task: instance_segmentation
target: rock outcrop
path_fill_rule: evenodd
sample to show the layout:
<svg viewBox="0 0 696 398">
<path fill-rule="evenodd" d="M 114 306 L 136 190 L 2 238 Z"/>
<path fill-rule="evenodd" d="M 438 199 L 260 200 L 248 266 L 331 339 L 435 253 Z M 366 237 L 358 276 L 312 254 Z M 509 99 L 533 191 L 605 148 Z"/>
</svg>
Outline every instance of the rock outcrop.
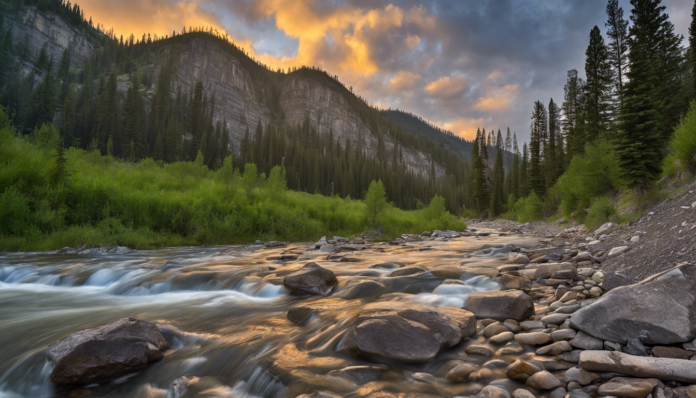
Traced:
<svg viewBox="0 0 696 398">
<path fill-rule="evenodd" d="M 125 318 L 98 328 L 83 330 L 69 335 L 51 344 L 46 348 L 45 353 L 48 360 L 54 363 L 54 367 L 50 375 L 50 381 L 59 384 L 81 384 L 106 379 L 142 369 L 152 362 L 160 360 L 163 356 L 162 351 L 168 349 L 169 345 L 158 328 L 152 323 L 131 318 Z"/>
</svg>

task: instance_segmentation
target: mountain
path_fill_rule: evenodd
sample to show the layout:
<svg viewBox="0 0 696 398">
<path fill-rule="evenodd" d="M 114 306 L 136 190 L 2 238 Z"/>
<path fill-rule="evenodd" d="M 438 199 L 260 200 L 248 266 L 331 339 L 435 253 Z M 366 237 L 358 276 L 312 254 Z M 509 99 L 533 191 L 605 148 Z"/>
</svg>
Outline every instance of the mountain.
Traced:
<svg viewBox="0 0 696 398">
<path fill-rule="evenodd" d="M 70 5 L 59 0 L 1 1 L 4 42 L 12 42 L 1 52 L 10 55 L 11 61 L 0 81 L 0 100 L 16 113 L 15 122 L 28 133 L 49 113 L 53 122 L 63 130 L 75 106 L 74 137 L 65 135 L 70 144 L 134 159 L 151 156 L 167 161 L 193 160 L 199 150 L 210 167 L 219 167 L 230 153 L 240 169 L 247 162 L 257 163 L 262 171 L 268 172 L 273 165 L 283 164 L 288 170 L 288 183 L 292 189 L 360 197 L 372 179 L 384 179 L 391 200 L 403 207 L 411 208 L 437 194 L 444 196 L 450 209 L 454 210 L 470 200 L 465 188 L 470 182 L 468 159 L 472 144 L 455 136 L 438 131 L 419 120 L 408 122 L 407 118 L 374 109 L 333 76 L 317 68 L 305 67 L 284 71 L 272 70 L 250 58 L 243 49 L 206 29 L 192 29 L 163 38 L 116 38 L 84 20 L 77 4 Z M 126 103 L 136 76 L 140 83 L 135 89 L 144 102 L 142 122 L 143 143 L 129 135 L 129 119 L 135 117 Z M 45 90 L 55 95 L 54 101 L 49 101 L 50 113 L 36 110 Z M 71 91 L 77 98 L 69 107 L 66 100 Z M 59 63 L 69 65 L 64 72 L 57 72 Z M 51 92 L 49 84 L 60 86 Z"/>
</svg>

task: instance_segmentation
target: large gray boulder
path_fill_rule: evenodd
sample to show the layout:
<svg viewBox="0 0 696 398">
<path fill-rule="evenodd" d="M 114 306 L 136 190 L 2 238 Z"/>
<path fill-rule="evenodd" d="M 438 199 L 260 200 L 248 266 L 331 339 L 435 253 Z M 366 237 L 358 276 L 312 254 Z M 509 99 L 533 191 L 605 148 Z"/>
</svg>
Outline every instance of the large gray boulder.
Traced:
<svg viewBox="0 0 696 398">
<path fill-rule="evenodd" d="M 283 279 L 283 286 L 292 293 L 298 295 L 317 295 L 326 296 L 330 294 L 336 286 L 338 281 L 334 273 L 331 271 L 321 267 L 315 263 L 308 263 L 299 270 L 290 274 Z"/>
<path fill-rule="evenodd" d="M 71 334 L 49 345 L 45 351 L 47 359 L 53 363 L 54 367 L 50 375 L 50 381 L 59 384 L 82 384 L 106 379 L 142 369 L 152 362 L 162 359 L 162 351 L 168 349 L 169 345 L 156 325 L 150 322 L 137 320 L 132 318 L 125 318 L 97 328 L 84 330 Z"/>
<path fill-rule="evenodd" d="M 644 344 L 665 345 L 692 341 L 696 336 L 696 265 L 682 265 L 653 276 L 636 284 L 620 287 L 610 291 L 591 304 L 572 314 L 570 324 L 573 328 L 581 330 L 599 339 L 624 344 L 629 340 L 641 340 Z"/>
<path fill-rule="evenodd" d="M 509 319 L 513 319 L 517 321 L 523 321 L 529 318 L 535 314 L 533 299 L 524 292 L 516 290 L 510 291 L 492 291 L 481 293 L 472 294 L 468 296 L 463 308 L 474 313 L 477 318 L 482 319 L 490 318 L 502 321 Z"/>
<path fill-rule="evenodd" d="M 468 338 L 476 334 L 476 320 L 473 314 L 465 310 L 453 308 L 428 307 L 424 306 L 417 309 L 379 309 L 359 315 L 355 324 L 348 333 L 340 348 L 371 357 L 396 360 L 409 363 L 420 363 L 430 361 L 441 351 L 457 344 L 464 338 Z"/>
</svg>

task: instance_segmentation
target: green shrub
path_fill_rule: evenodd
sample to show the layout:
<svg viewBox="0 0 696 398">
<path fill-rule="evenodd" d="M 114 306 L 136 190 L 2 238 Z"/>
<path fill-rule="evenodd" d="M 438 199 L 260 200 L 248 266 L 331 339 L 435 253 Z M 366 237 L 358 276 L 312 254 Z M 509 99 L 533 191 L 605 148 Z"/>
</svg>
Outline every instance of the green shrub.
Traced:
<svg viewBox="0 0 696 398">
<path fill-rule="evenodd" d="M 519 222 L 524 223 L 543 219 L 543 208 L 544 204 L 534 191 L 533 191 L 531 195 L 526 198 L 519 199 L 515 205 L 515 209 L 514 210 L 516 214 Z"/>
<path fill-rule="evenodd" d="M 678 156 L 673 154 L 666 157 L 663 161 L 663 171 L 662 176 L 672 178 L 676 177 L 679 171 L 677 167 Z"/>
<path fill-rule="evenodd" d="M 696 102 L 692 102 L 689 110 L 680 124 L 675 131 L 669 145 L 683 165 L 689 167 L 694 167 L 696 164 Z"/>
<path fill-rule="evenodd" d="M 589 207 L 593 199 L 609 194 L 617 192 L 626 185 L 620 177 L 620 167 L 612 146 L 607 141 L 600 141 L 593 145 L 588 145 L 585 149 L 585 153 L 573 158 L 567 170 L 559 179 L 550 193 L 556 200 L 560 199 L 560 206 L 564 216 L 568 218 L 576 218 L 583 213 L 585 208 Z"/>
<path fill-rule="evenodd" d="M 617 212 L 611 199 L 607 196 L 603 196 L 594 200 L 592 204 L 589 208 L 585 220 L 585 224 L 590 230 L 594 230 L 611 219 Z"/>
</svg>

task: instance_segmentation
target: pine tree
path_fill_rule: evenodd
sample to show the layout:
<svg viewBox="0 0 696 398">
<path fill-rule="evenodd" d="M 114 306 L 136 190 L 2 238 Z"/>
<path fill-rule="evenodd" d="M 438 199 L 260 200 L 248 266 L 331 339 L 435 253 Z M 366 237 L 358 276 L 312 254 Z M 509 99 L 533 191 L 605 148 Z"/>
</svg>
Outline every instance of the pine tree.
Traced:
<svg viewBox="0 0 696 398">
<path fill-rule="evenodd" d="M 689 52 L 690 56 L 689 60 L 691 65 L 691 72 L 693 84 L 693 95 L 696 96 L 696 2 L 694 2 L 691 15 L 692 21 L 689 30 Z"/>
<path fill-rule="evenodd" d="M 45 123 L 53 123 L 57 97 L 57 83 L 52 72 L 49 70 L 46 74 L 40 85 L 37 88 L 34 94 L 34 103 L 32 120 L 29 127 L 39 126 Z"/>
<path fill-rule="evenodd" d="M 526 197 L 529 195 L 530 191 L 528 176 L 529 164 L 529 151 L 526 142 L 523 146 L 523 156 L 521 165 L 520 170 L 520 187 L 521 197 Z"/>
<path fill-rule="evenodd" d="M 62 135 L 67 146 L 78 146 L 80 141 L 75 139 L 76 113 L 76 99 L 74 91 L 75 90 L 69 89 L 64 102 L 62 122 Z"/>
<path fill-rule="evenodd" d="M 549 138 L 548 145 L 548 149 L 545 155 L 547 163 L 546 169 L 547 173 L 547 188 L 553 186 L 561 173 L 562 166 L 562 162 L 558 155 L 558 145 L 562 146 L 560 129 L 561 125 L 560 116 L 561 111 L 557 104 L 551 99 L 549 103 L 548 112 Z"/>
<path fill-rule="evenodd" d="M 606 45 L 598 27 L 596 26 L 591 30 L 590 37 L 590 43 L 586 51 L 585 71 L 587 80 L 585 86 L 586 105 L 585 110 L 586 119 L 585 138 L 586 143 L 593 143 L 598 139 L 606 136 L 607 131 L 609 130 L 611 113 L 610 109 L 611 99 L 612 72 Z"/>
<path fill-rule="evenodd" d="M 578 77 L 578 70 L 568 70 L 567 81 L 564 87 L 564 102 L 562 106 L 562 110 L 564 115 L 563 125 L 566 145 L 567 159 L 568 161 L 572 156 L 583 153 L 585 143 L 584 124 L 583 94 L 584 90 L 584 83 L 582 79 Z"/>
<path fill-rule="evenodd" d="M 531 156 L 530 160 L 529 181 L 529 185 L 531 190 L 537 193 L 538 197 L 545 195 L 546 185 L 542 168 L 542 157 L 544 145 L 544 138 L 548 134 L 547 123 L 547 115 L 545 107 L 540 101 L 536 101 L 534 105 L 534 109 L 532 117 L 530 144 L 530 150 Z"/>
<path fill-rule="evenodd" d="M 491 193 L 491 198 L 490 211 L 492 217 L 496 217 L 502 213 L 505 198 L 503 190 L 504 176 L 503 157 L 504 155 L 502 141 L 502 136 L 499 131 L 496 142 L 496 158 L 493 170 L 493 177 Z"/>
<path fill-rule="evenodd" d="M 625 180 L 632 186 L 644 187 L 661 173 L 662 149 L 674 124 L 672 112 L 675 110 L 672 98 L 666 98 L 675 93 L 676 72 L 672 69 L 675 59 L 679 57 L 679 39 L 673 34 L 673 26 L 664 12 L 665 7 L 660 5 L 661 0 L 630 0 L 633 7 L 631 14 L 632 25 L 629 31 L 629 69 L 627 73 L 628 81 L 625 85 L 624 99 L 621 115 L 621 125 L 617 140 L 617 151 Z M 666 97 L 667 89 L 673 90 Z"/>
<path fill-rule="evenodd" d="M 191 159 L 195 158 L 201 146 L 201 141 L 206 130 L 205 121 L 205 108 L 202 82 L 196 82 L 192 103 L 191 118 L 192 127 L 191 125 L 191 132 L 193 139 L 191 149 Z"/>
<path fill-rule="evenodd" d="M 615 95 L 615 103 L 613 107 L 614 112 L 618 113 L 623 101 L 623 85 L 628 61 L 627 57 L 628 45 L 628 22 L 623 16 L 623 8 L 619 6 L 618 0 L 609 0 L 606 10 L 608 19 L 605 25 L 607 28 L 607 35 L 609 38 L 609 45 L 608 49 L 610 62 L 612 66 Z M 619 115 L 614 115 L 615 120 Z"/>
<path fill-rule="evenodd" d="M 153 153 L 153 158 L 157 161 L 162 161 L 164 157 L 164 146 L 161 132 L 157 132 Z"/>
</svg>

